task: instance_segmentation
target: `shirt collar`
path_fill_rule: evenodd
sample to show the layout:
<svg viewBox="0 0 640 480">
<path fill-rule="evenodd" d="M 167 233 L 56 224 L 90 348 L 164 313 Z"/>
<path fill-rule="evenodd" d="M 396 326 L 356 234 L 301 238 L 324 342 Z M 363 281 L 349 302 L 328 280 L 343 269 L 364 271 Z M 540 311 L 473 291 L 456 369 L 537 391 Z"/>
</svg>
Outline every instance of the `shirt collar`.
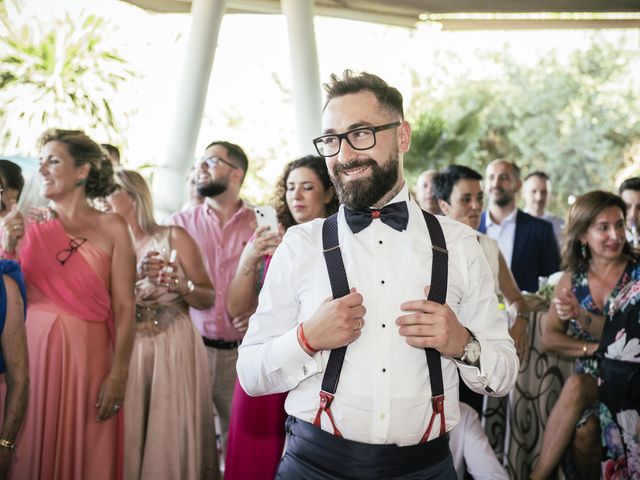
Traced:
<svg viewBox="0 0 640 480">
<path fill-rule="evenodd" d="M 503 219 L 503 221 L 499 224 L 493 221 L 489 212 L 489 210 L 487 210 L 485 221 L 486 228 L 487 227 L 496 225 L 497 226 L 498 226 L 510 223 L 515 223 L 517 213 L 518 209 L 516 207 L 508 216 Z"/>
</svg>

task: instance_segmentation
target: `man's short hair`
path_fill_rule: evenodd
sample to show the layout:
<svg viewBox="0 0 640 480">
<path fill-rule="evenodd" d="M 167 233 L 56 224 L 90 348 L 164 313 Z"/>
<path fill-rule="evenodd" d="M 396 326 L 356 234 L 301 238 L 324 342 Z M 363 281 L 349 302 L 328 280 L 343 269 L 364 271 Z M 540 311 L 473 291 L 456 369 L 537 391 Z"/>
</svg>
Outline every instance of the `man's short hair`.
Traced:
<svg viewBox="0 0 640 480">
<path fill-rule="evenodd" d="M 324 110 L 332 99 L 346 95 L 358 93 L 362 91 L 367 91 L 371 92 L 382 106 L 394 113 L 399 114 L 404 120 L 403 107 L 403 98 L 401 93 L 378 76 L 365 72 L 357 73 L 348 69 L 343 72 L 342 79 L 335 74 L 331 74 L 329 82 L 322 85 L 327 94 Z"/>
<path fill-rule="evenodd" d="M 526 181 L 530 178 L 535 177 L 542 179 L 548 182 L 550 179 L 547 173 L 543 171 L 535 171 L 531 173 L 530 173 L 526 176 L 524 180 Z"/>
<path fill-rule="evenodd" d="M 623 181 L 619 188 L 619 194 L 621 195 L 625 190 L 629 190 L 640 191 L 640 177 L 632 177 Z"/>
<path fill-rule="evenodd" d="M 510 166 L 513 174 L 516 180 L 520 180 L 521 176 L 521 171 L 519 167 L 515 162 L 501 158 L 497 158 L 492 161 L 487 165 L 489 165 L 500 162 L 500 163 L 504 163 Z"/>
<path fill-rule="evenodd" d="M 241 147 L 235 144 L 225 141 L 213 141 L 207 146 L 205 150 L 213 146 L 219 145 L 225 148 L 230 159 L 232 159 L 234 162 L 244 173 L 246 175 L 248 168 L 248 159 L 245 153 Z"/>
<path fill-rule="evenodd" d="M 482 181 L 482 176 L 478 172 L 468 167 L 460 165 L 450 165 L 436 175 L 433 180 L 434 197 L 439 200 L 439 198 L 450 204 L 450 197 L 453 189 L 457 182 L 461 180 L 475 180 Z"/>
</svg>

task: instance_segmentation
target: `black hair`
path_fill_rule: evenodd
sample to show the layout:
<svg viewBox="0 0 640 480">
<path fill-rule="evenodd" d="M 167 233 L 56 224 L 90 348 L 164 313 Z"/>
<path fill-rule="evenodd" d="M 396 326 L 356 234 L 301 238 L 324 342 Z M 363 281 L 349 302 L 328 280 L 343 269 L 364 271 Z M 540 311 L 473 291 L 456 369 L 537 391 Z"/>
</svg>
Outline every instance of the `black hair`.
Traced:
<svg viewBox="0 0 640 480">
<path fill-rule="evenodd" d="M 461 165 L 449 165 L 442 171 L 437 173 L 433 180 L 434 197 L 437 199 L 441 199 L 450 204 L 450 197 L 454 187 L 457 182 L 465 179 L 482 181 L 482 177 L 478 172 L 468 167 Z"/>
<path fill-rule="evenodd" d="M 640 177 L 632 177 L 623 181 L 619 188 L 619 194 L 622 194 L 623 191 L 628 190 L 640 191 Z"/>
</svg>

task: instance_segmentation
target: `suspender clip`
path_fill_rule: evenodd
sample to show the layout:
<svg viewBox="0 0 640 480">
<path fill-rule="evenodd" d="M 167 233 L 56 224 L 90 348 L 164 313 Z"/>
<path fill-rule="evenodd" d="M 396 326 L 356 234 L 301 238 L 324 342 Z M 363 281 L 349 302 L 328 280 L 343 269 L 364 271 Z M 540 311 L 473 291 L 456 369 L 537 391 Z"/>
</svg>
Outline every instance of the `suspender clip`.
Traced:
<svg viewBox="0 0 640 480">
<path fill-rule="evenodd" d="M 330 409 L 331 404 L 334 398 L 334 395 L 321 389 L 320 394 L 320 404 L 315 418 L 313 423 L 316 428 L 321 428 L 321 423 L 320 418 L 323 411 L 327 414 L 331 423 L 335 436 L 340 438 L 343 436 L 337 427 L 336 427 L 332 413 Z"/>
<path fill-rule="evenodd" d="M 438 436 L 443 436 L 446 432 L 445 418 L 444 407 L 444 402 L 445 396 L 443 394 L 432 397 L 432 404 L 433 410 L 431 418 L 427 429 L 420 442 L 421 443 L 425 443 L 427 442 L 433 426 L 436 416 L 440 416 L 440 431 Z"/>
</svg>

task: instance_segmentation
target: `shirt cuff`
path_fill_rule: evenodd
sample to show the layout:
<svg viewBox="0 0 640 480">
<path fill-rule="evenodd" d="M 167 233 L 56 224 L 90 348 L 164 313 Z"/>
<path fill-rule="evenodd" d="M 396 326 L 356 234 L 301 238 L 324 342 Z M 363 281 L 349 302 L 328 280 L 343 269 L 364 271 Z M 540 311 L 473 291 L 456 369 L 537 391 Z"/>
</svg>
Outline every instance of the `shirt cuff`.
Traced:
<svg viewBox="0 0 640 480">
<path fill-rule="evenodd" d="M 479 367 L 468 365 L 453 358 L 459 369 L 461 375 L 466 381 L 471 388 L 479 393 L 492 393 L 496 390 L 491 386 L 490 377 L 495 368 L 497 360 L 497 354 L 490 344 L 479 339 L 481 350 L 479 362 Z"/>
<path fill-rule="evenodd" d="M 309 356 L 298 342 L 297 326 L 283 335 L 275 339 L 273 347 L 274 357 L 274 363 L 285 375 L 288 379 L 296 384 L 318 373 L 323 371 L 320 351 L 313 356 Z"/>
</svg>

